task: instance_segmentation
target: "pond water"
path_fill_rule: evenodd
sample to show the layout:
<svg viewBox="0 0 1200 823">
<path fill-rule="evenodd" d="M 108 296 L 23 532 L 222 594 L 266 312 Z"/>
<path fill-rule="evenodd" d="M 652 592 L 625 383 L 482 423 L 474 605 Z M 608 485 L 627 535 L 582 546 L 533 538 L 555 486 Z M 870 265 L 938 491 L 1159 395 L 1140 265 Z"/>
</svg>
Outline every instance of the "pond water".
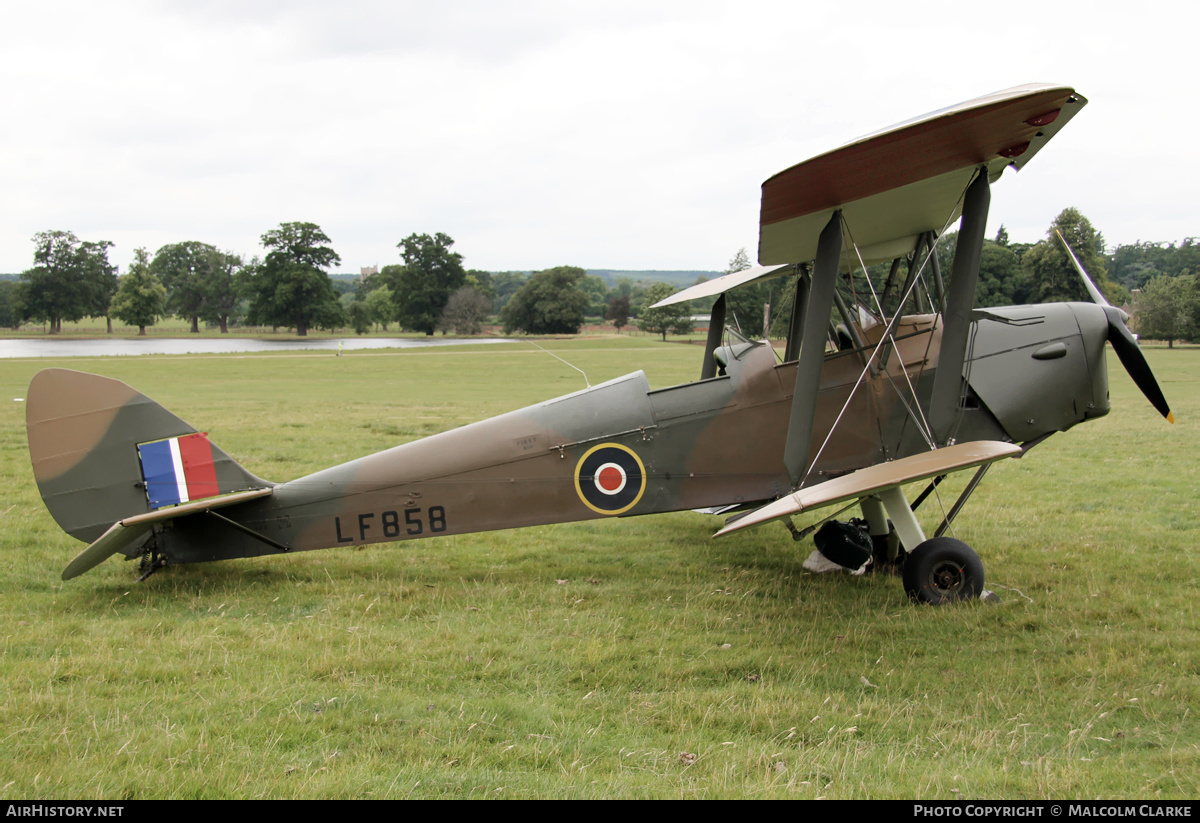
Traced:
<svg viewBox="0 0 1200 823">
<path fill-rule="evenodd" d="M 311 350 L 337 351 L 340 343 L 344 351 L 391 348 L 415 348 L 516 342 L 505 338 L 465 339 L 364 338 L 321 338 L 274 340 L 243 338 L 156 338 L 51 339 L 14 339 L 0 340 L 0 358 L 38 358 L 106 356 L 134 356 L 152 354 L 197 354 L 265 352 Z"/>
</svg>

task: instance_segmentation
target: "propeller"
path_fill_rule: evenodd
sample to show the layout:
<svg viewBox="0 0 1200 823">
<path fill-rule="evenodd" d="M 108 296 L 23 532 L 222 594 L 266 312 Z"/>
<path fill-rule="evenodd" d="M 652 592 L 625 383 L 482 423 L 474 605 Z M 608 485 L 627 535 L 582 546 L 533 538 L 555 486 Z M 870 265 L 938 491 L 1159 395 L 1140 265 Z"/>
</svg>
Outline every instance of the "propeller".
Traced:
<svg viewBox="0 0 1200 823">
<path fill-rule="evenodd" d="M 1121 363 L 1134 382 L 1158 412 L 1173 424 L 1174 417 L 1164 396 L 1136 339 L 1127 326 L 1128 314 L 1108 302 L 1096 286 L 1057 227 L 1055 231 L 1072 261 L 1093 301 L 1103 308 L 1108 327 L 1108 340 L 1112 345 Z"/>
</svg>

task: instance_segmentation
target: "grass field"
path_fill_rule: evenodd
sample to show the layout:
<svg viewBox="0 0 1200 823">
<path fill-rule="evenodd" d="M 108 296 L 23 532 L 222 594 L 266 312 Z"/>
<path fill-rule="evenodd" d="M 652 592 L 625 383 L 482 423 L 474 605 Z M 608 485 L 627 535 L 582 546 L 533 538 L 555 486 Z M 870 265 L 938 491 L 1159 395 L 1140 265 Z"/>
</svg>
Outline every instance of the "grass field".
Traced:
<svg viewBox="0 0 1200 823">
<path fill-rule="evenodd" d="M 693 513 L 577 524 L 168 569 L 138 585 L 131 565 L 112 560 L 66 584 L 58 574 L 83 546 L 60 532 L 37 497 L 26 452 L 22 398 L 32 374 L 49 365 L 93 371 L 132 383 L 199 428 L 254 473 L 277 481 L 583 387 L 578 373 L 526 345 L 415 351 L 0 361 L 0 566 L 4 595 L 0 609 L 0 796 L 7 798 L 785 797 L 790 798 L 1196 798 L 1200 792 L 1200 506 L 1200 351 L 1153 349 L 1148 355 L 1180 423 L 1159 419 L 1111 357 L 1113 413 L 995 467 L 956 524 L 957 535 L 979 549 L 1001 603 L 932 608 L 911 606 L 895 578 L 809 575 L 800 567 L 812 544 L 795 545 L 777 525 L 711 540 L 720 520 Z M 696 377 L 700 350 L 641 337 L 546 343 L 598 382 L 642 366 L 656 388 Z"/>
</svg>

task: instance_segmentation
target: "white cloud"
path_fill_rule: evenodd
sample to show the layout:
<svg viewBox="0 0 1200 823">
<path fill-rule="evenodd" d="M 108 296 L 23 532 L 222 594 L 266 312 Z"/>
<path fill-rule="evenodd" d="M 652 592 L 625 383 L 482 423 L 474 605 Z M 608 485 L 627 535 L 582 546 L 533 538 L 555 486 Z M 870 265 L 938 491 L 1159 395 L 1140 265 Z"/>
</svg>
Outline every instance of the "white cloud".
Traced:
<svg viewBox="0 0 1200 823">
<path fill-rule="evenodd" d="M 249 255 L 258 252 L 257 237 L 284 220 L 316 221 L 332 238 L 346 269 L 398 260 L 395 244 L 408 233 L 445 231 L 472 268 L 509 269 L 569 264 L 619 268 L 721 268 L 740 246 L 755 246 L 759 185 L 770 174 L 855 137 L 929 110 L 1022 82 L 1074 83 L 1092 102 L 1025 171 L 995 187 L 992 224 L 1005 223 L 1016 240 L 1036 240 L 1063 206 L 1080 207 L 1112 243 L 1181 238 L 1200 229 L 1190 196 L 1198 181 L 1188 162 L 1194 118 L 1187 103 L 1191 76 L 1187 38 L 1197 21 L 1104 5 L 1046 4 L 1008 22 L 992 8 L 970 11 L 954 4 L 848 4 L 818 16 L 796 3 L 366 2 L 141 3 L 127 2 L 23 4 L 8 11 L 0 42 L 0 170 L 6 193 L 0 208 L 0 271 L 18 271 L 30 265 L 33 233 L 55 227 L 118 243 L 112 259 L 126 266 L 134 249 L 194 238 Z"/>
</svg>

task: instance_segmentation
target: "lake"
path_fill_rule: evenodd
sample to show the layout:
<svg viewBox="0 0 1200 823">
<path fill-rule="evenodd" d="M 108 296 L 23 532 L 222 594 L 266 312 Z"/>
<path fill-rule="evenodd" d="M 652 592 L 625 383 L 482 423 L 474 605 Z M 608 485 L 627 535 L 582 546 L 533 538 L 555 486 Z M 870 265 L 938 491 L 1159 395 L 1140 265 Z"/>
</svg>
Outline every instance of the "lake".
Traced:
<svg viewBox="0 0 1200 823">
<path fill-rule="evenodd" d="M 0 340 L 0 358 L 33 358 L 119 356 L 243 353 L 309 350 L 336 351 L 340 343 L 345 351 L 392 348 L 413 348 L 517 342 L 506 338 L 460 339 L 370 338 L 323 338 L 272 340 L 233 337 L 227 338 L 148 338 L 32 339 L 28 338 Z"/>
</svg>

